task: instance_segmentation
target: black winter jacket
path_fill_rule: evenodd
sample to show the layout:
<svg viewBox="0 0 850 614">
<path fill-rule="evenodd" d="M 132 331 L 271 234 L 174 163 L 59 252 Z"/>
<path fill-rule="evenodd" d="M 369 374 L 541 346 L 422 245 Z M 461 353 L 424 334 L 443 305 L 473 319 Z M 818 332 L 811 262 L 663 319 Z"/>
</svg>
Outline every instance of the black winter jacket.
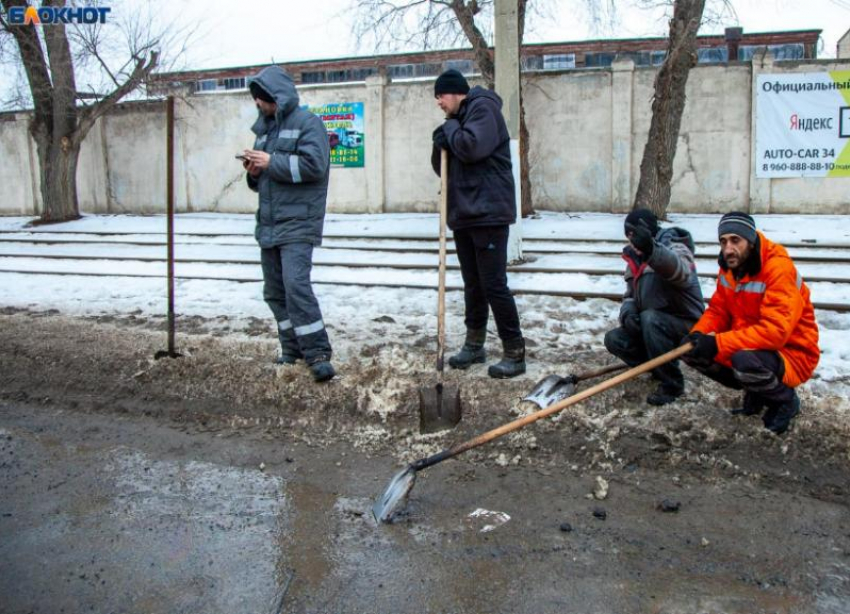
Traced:
<svg viewBox="0 0 850 614">
<path fill-rule="evenodd" d="M 264 69 L 249 81 L 255 81 L 276 100 L 277 111 L 274 117 L 266 117 L 261 112 L 252 129 L 256 136 L 254 148 L 271 154 L 270 166 L 255 179 L 247 174 L 248 187 L 259 193 L 259 206 L 256 216 L 255 236 L 261 248 L 267 248 L 288 243 L 305 242 L 315 245 L 321 244 L 329 181 L 330 159 L 329 141 L 326 129 L 321 119 L 307 110 L 299 107 L 299 98 L 291 77 L 276 65 Z"/>
<path fill-rule="evenodd" d="M 510 151 L 510 140 L 505 121 L 501 113 L 502 102 L 496 92 L 477 86 L 471 89 L 461 104 L 457 115 L 446 120 L 442 127 L 449 145 L 449 165 L 448 216 L 447 225 L 453 230 L 482 226 L 491 226 L 513 224 L 516 220 L 516 203 Z M 440 170 L 440 148 L 434 146 L 432 153 L 432 167 L 439 176 Z"/>
<path fill-rule="evenodd" d="M 643 261 L 629 245 L 623 249 L 623 257 L 627 264 L 625 275 L 627 287 L 621 307 L 619 319 L 621 326 L 629 315 L 651 309 L 658 310 L 681 318 L 691 323 L 696 322 L 705 310 L 705 306 L 694 260 L 694 244 L 690 234 L 682 228 L 673 227 L 659 230 L 654 240 L 654 249 L 648 261 Z"/>
</svg>

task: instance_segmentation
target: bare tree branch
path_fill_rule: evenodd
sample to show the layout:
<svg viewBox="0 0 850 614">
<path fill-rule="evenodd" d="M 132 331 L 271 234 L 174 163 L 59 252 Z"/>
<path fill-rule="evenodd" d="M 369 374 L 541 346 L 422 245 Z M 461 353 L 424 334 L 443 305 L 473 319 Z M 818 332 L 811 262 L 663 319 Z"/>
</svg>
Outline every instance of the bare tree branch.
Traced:
<svg viewBox="0 0 850 614">
<path fill-rule="evenodd" d="M 97 120 L 107 112 L 125 96 L 144 82 L 157 65 L 158 59 L 158 52 L 152 52 L 146 62 L 144 58 L 138 59 L 135 68 L 126 81 L 105 98 L 97 103 L 87 107 L 81 114 L 77 132 L 79 136 L 80 143 Z"/>
<path fill-rule="evenodd" d="M 37 147 L 43 206 L 42 221 L 61 221 L 79 217 L 76 189 L 76 171 L 81 144 L 97 120 L 133 91 L 142 88 L 163 57 L 170 57 L 169 62 L 176 62 L 198 30 L 198 25 L 180 27 L 158 21 L 160 10 L 149 3 L 143 6 L 134 5 L 130 11 L 116 11 L 122 0 L 109 1 L 114 17 L 107 28 L 100 24 L 68 24 L 56 23 L 42 27 L 31 26 L 11 27 L 5 16 L 11 8 L 27 8 L 26 0 L 0 0 L 0 40 L 14 40 L 18 57 L 25 73 L 34 109 L 30 130 Z M 71 5 L 97 6 L 101 0 L 44 0 L 41 6 L 53 8 Z M 22 87 L 3 103 L 15 103 L 22 108 Z M 85 83 L 87 91 L 81 93 L 77 83 Z"/>
</svg>

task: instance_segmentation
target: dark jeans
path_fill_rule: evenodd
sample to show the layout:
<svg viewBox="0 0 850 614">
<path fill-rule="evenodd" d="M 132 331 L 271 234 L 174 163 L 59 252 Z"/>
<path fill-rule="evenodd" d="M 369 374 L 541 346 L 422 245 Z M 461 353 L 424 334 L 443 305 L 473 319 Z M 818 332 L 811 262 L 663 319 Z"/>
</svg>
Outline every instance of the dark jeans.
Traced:
<svg viewBox="0 0 850 614">
<path fill-rule="evenodd" d="M 763 350 L 742 350 L 732 355 L 730 368 L 713 361 L 709 364 L 685 358 L 685 362 L 708 377 L 727 387 L 738 390 L 742 389 L 759 400 L 769 405 L 776 405 L 791 402 L 794 397 L 794 389 L 789 387 L 782 382 L 785 368 L 783 360 L 778 352 Z"/>
<path fill-rule="evenodd" d="M 604 343 L 609 352 L 621 359 L 631 368 L 663 354 L 679 346 L 682 338 L 687 335 L 694 322 L 656 310 L 646 310 L 640 313 L 640 333 L 633 333 L 619 326 L 605 334 Z M 671 390 L 682 391 L 684 387 L 684 379 L 677 360 L 653 369 L 653 373 L 663 386 Z"/>
<path fill-rule="evenodd" d="M 508 225 L 478 227 L 454 231 L 454 239 L 464 284 L 465 312 L 465 324 L 468 329 L 475 330 L 486 329 L 490 309 L 492 309 L 499 336 L 503 341 L 513 340 L 522 336 L 516 304 L 508 286 L 506 273 L 507 257 Z"/>
<path fill-rule="evenodd" d="M 309 364 L 321 360 L 331 360 L 331 347 L 318 302 L 313 292 L 310 278 L 313 246 L 308 243 L 292 243 L 261 250 L 261 261 L 264 280 L 263 295 L 277 322 L 278 332 L 283 354 L 296 357 L 303 357 Z"/>
</svg>

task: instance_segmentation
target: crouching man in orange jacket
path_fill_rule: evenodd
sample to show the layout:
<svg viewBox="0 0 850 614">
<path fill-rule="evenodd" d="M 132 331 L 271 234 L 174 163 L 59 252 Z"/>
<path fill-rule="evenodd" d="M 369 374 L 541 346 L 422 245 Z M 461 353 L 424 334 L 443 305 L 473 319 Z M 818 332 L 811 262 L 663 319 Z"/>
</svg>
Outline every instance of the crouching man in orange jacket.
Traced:
<svg viewBox="0 0 850 614">
<path fill-rule="evenodd" d="M 721 248 L 717 286 L 707 309 L 681 343 L 693 342 L 695 347 L 682 358 L 686 363 L 727 387 L 744 390 L 743 407 L 731 412 L 740 415 L 756 415 L 766 408 L 763 418 L 764 427 L 778 434 L 784 433 L 801 407 L 795 388 L 810 378 L 819 360 L 818 331 L 809 291 L 784 247 L 769 240 L 757 230 L 753 218 L 744 213 L 732 212 L 722 216 L 717 230 Z"/>
</svg>

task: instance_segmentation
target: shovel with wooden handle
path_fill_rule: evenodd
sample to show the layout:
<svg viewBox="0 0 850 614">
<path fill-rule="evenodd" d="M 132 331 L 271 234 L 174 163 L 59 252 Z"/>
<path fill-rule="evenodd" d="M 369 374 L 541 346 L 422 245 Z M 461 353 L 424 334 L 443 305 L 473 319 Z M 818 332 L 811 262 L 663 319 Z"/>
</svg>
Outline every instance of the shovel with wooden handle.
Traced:
<svg viewBox="0 0 850 614">
<path fill-rule="evenodd" d="M 436 368 L 438 376 L 437 385 L 421 387 L 419 391 L 420 405 L 420 433 L 430 433 L 452 428 L 458 424 L 461 419 L 462 410 L 459 386 L 444 384 L 445 322 L 446 231 L 448 187 L 448 150 L 441 149 L 441 181 L 439 227 L 438 307 L 438 323 Z"/>
<path fill-rule="evenodd" d="M 373 515 L 376 521 L 389 522 L 399 505 L 413 488 L 417 472 L 432 466 L 474 448 L 485 444 L 504 435 L 522 428 L 527 425 L 561 411 L 566 408 L 683 356 L 693 348 L 693 343 L 689 342 L 666 353 L 548 407 L 492 430 L 433 455 L 416 461 L 395 475 L 381 496 L 374 504 L 372 508 Z"/>
<path fill-rule="evenodd" d="M 564 399 L 573 395 L 579 382 L 627 369 L 628 365 L 620 363 L 607 366 L 593 371 L 576 374 L 569 374 L 565 376 L 560 376 L 556 374 L 549 375 L 538 382 L 527 396 L 523 397 L 523 401 L 533 402 L 541 408 L 545 408 Z"/>
</svg>

